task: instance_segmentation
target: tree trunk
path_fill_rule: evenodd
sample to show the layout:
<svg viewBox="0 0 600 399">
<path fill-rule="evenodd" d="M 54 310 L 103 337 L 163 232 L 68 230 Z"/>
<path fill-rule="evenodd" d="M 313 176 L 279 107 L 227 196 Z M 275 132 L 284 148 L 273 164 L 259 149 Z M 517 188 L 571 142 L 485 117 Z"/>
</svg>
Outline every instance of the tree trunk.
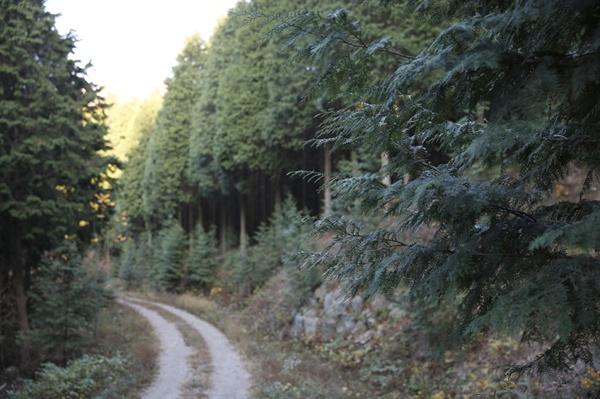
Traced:
<svg viewBox="0 0 600 399">
<path fill-rule="evenodd" d="M 323 215 L 327 216 L 331 215 L 332 211 L 332 193 L 329 184 L 331 180 L 332 170 L 332 159 L 331 155 L 330 144 L 326 144 L 324 147 L 324 208 Z"/>
<path fill-rule="evenodd" d="M 278 174 L 274 183 L 273 182 L 274 200 L 274 210 L 275 214 L 280 215 L 282 214 L 283 208 L 283 203 L 281 189 L 281 176 L 282 175 Z"/>
<path fill-rule="evenodd" d="M 197 215 L 196 225 L 200 225 L 200 226 L 204 227 L 203 209 L 201 199 L 200 199 L 198 204 L 197 207 L 198 217 Z"/>
<path fill-rule="evenodd" d="M 27 297 L 25 279 L 26 273 L 26 269 L 23 261 L 23 257 L 21 245 L 21 235 L 13 230 L 13 233 L 10 257 L 15 297 L 15 302 L 17 313 L 17 319 L 20 332 L 26 338 L 30 331 L 27 308 Z M 30 365 L 31 357 L 31 350 L 29 345 L 26 341 L 20 345 L 20 364 L 21 368 L 25 369 Z"/>
<path fill-rule="evenodd" d="M 219 207 L 220 215 L 220 222 L 219 220 L 220 227 L 219 234 L 220 248 L 221 256 L 225 254 L 227 250 L 227 205 L 222 202 Z"/>
<path fill-rule="evenodd" d="M 240 247 L 240 252 L 244 258 L 247 254 L 247 228 L 246 215 L 247 211 L 246 206 L 246 194 L 240 193 Z"/>
</svg>

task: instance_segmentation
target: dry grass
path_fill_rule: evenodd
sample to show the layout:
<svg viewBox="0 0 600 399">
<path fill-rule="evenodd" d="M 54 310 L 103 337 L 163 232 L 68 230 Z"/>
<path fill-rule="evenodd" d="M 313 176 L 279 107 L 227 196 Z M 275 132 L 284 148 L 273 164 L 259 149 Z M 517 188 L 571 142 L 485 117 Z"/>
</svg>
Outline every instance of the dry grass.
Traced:
<svg viewBox="0 0 600 399">
<path fill-rule="evenodd" d="M 156 372 L 156 363 L 159 350 L 158 340 L 147 320 L 133 310 L 115 302 L 111 306 L 100 313 L 96 333 L 96 339 L 92 346 L 83 350 L 89 353 L 98 353 L 109 357 L 118 352 L 125 356 L 129 360 L 128 370 L 122 381 L 116 384 L 122 387 L 117 396 L 131 398 L 137 397 L 142 390 L 151 383 Z"/>
<path fill-rule="evenodd" d="M 359 347 L 352 348 L 343 343 L 322 343 L 317 340 L 305 342 L 289 339 L 288 335 L 263 326 L 275 322 L 281 330 L 278 313 L 286 310 L 278 306 L 277 296 L 281 294 L 283 288 L 276 283 L 261 295 L 256 295 L 249 300 L 246 307 L 236 309 L 219 305 L 206 298 L 183 295 L 151 296 L 155 300 L 182 308 L 216 325 L 240 351 L 253 380 L 251 398 L 368 398 L 377 397 L 381 399 L 414 398 L 441 398 L 445 399 L 470 397 L 519 399 L 524 398 L 569 398 L 582 397 L 580 377 L 550 376 L 539 378 L 524 378 L 506 383 L 497 381 L 498 372 L 493 366 L 514 361 L 513 357 L 526 355 L 530 351 L 513 340 L 494 338 L 482 340 L 469 353 L 450 355 L 440 362 L 431 361 L 427 341 L 420 329 L 410 325 L 387 325 L 389 332 L 371 352 Z M 356 349 L 363 349 L 360 362 L 348 366 L 343 357 L 350 354 Z"/>
<path fill-rule="evenodd" d="M 207 399 L 206 392 L 210 383 L 210 375 L 212 371 L 211 364 L 211 359 L 204 340 L 200 334 L 181 319 L 169 312 L 159 307 L 148 304 L 144 304 L 143 306 L 153 310 L 160 314 L 163 318 L 170 322 L 175 323 L 183 338 L 186 345 L 192 348 L 193 352 L 188 359 L 191 370 L 191 378 L 186 382 L 182 394 L 184 399 Z"/>
</svg>

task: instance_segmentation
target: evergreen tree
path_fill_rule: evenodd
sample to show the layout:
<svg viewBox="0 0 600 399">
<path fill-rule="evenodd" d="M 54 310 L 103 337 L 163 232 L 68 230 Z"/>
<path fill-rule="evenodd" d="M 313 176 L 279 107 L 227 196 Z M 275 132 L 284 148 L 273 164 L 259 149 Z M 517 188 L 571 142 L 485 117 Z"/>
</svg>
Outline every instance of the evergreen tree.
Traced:
<svg viewBox="0 0 600 399">
<path fill-rule="evenodd" d="M 159 287 L 168 291 L 181 291 L 184 285 L 185 269 L 185 262 L 186 246 L 187 242 L 184 230 L 177 221 L 171 221 L 164 229 L 159 232 L 158 239 L 160 252 L 156 260 L 157 275 Z"/>
<path fill-rule="evenodd" d="M 150 140 L 146 162 L 143 186 L 144 190 L 144 203 L 146 214 L 151 216 L 157 221 L 166 220 L 171 217 L 177 216 L 182 224 L 181 204 L 189 204 L 192 200 L 192 194 L 187 174 L 190 139 L 190 128 L 192 108 L 196 100 L 198 82 L 197 77 L 198 72 L 202 67 L 206 45 L 198 34 L 189 38 L 183 50 L 177 59 L 178 63 L 173 69 L 173 77 L 166 80 L 167 91 L 163 99 L 163 105 L 157 116 L 156 123 L 156 129 Z"/>
<path fill-rule="evenodd" d="M 202 290 L 205 294 L 209 293 L 215 281 L 216 276 L 218 248 L 215 229 L 205 231 L 201 225 L 198 225 L 194 231 L 194 234 L 190 236 L 190 243 L 188 252 L 185 263 L 185 276 L 186 286 L 190 286 Z"/>
<path fill-rule="evenodd" d="M 315 88 L 357 101 L 341 110 L 332 112 L 321 131 L 320 145 L 333 141 L 335 150 L 360 148 L 374 155 L 389 153 L 391 162 L 378 174 L 337 177 L 332 183 L 342 200 L 359 201 L 361 210 L 382 220 L 384 228 L 371 231 L 347 219 L 327 219 L 317 222 L 318 232 L 335 232 L 334 242 L 322 253 L 309 256 L 314 265 L 325 265 L 329 276 L 346 281 L 347 294 L 391 292 L 400 284 L 410 284 L 414 302 L 460 301 L 447 341 L 458 346 L 489 330 L 522 334 L 523 341 L 544 343 L 546 349 L 533 360 L 507 369 L 507 373 L 554 369 L 567 370 L 579 360 L 592 364 L 600 339 L 600 292 L 599 227 L 600 203 L 590 190 L 597 186 L 600 157 L 598 137 L 600 93 L 600 38 L 599 29 L 600 5 L 597 1 L 529 0 L 519 2 L 458 0 L 450 1 L 387 1 L 381 1 L 383 11 L 405 7 L 433 25 L 443 18 L 452 22 L 417 56 L 405 53 L 389 36 L 367 41 L 361 24 L 356 18 L 361 6 L 324 15 L 311 11 L 273 17 L 280 21 L 270 34 L 287 36 L 291 43 L 308 36 L 314 39 L 299 52 L 296 59 L 336 57 Z M 568 174 L 574 164 L 588 172 L 578 201 L 548 202 L 553 187 Z M 380 56 L 394 61 L 376 85 L 363 77 Z M 433 162 L 425 144 L 441 145 L 452 158 L 446 162 Z M 407 232 L 431 229 L 436 232 L 428 243 L 405 238 Z M 393 178 L 389 187 L 380 181 L 385 174 Z"/>
<path fill-rule="evenodd" d="M 101 223 L 106 214 L 94 214 L 111 201 L 104 192 L 105 171 L 110 160 L 100 156 L 99 151 L 109 149 L 104 139 L 104 105 L 96 87 L 85 79 L 85 69 L 69 58 L 75 44 L 75 38 L 70 34 L 62 38 L 54 27 L 54 16 L 45 11 L 42 0 L 15 1 L 1 0 L 0 5 L 0 142 L 0 268 L 3 277 L 2 284 L 11 284 L 14 289 L 19 329 L 25 335 L 29 332 L 28 291 L 30 282 L 35 280 L 41 254 L 59 243 L 65 235 L 77 235 L 83 239 L 89 238 L 96 223 Z M 23 345 L 21 353 L 21 364 L 26 365 L 29 357 L 27 347 Z"/>
<path fill-rule="evenodd" d="M 119 186 L 118 193 L 119 197 L 118 206 L 119 213 L 125 212 L 128 227 L 127 231 L 134 232 L 138 232 L 147 228 L 148 221 L 144 210 L 143 199 L 143 183 L 145 172 L 146 161 L 148 157 L 149 145 L 150 140 L 155 131 L 155 123 L 158 112 L 162 105 L 162 99 L 159 93 L 155 91 L 150 98 L 142 100 L 138 107 L 132 115 L 131 131 L 127 131 L 127 136 L 137 137 L 138 144 L 132 148 L 128 154 L 128 160 L 124 165 L 123 173 L 119 181 Z"/>
<path fill-rule="evenodd" d="M 110 297 L 109 293 L 102 287 L 103 279 L 82 267 L 82 259 L 74 242 L 66 241 L 54 251 L 45 255 L 44 264 L 33 288 L 31 296 L 34 301 L 33 305 L 32 324 L 33 329 L 32 338 L 35 343 L 41 346 L 46 353 L 49 360 L 58 361 L 64 364 L 72 355 L 84 338 L 82 332 L 86 330 L 91 331 L 95 326 L 96 317 L 99 311 L 108 304 Z"/>
</svg>

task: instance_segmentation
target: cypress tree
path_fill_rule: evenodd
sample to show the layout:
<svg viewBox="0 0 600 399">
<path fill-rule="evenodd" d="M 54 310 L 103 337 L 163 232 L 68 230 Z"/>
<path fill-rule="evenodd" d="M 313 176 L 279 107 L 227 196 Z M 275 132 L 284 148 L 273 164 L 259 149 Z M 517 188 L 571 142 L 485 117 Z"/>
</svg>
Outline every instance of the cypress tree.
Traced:
<svg viewBox="0 0 600 399">
<path fill-rule="evenodd" d="M 1 0 L 0 5 L 0 144 L 0 254 L 0 269 L 4 277 L 2 283 L 13 287 L 19 330 L 26 336 L 29 330 L 28 303 L 27 295 L 30 283 L 37 276 L 32 272 L 39 267 L 40 254 L 59 244 L 64 236 L 77 234 L 82 239 L 89 238 L 96 223 L 101 223 L 106 214 L 95 213 L 110 204 L 108 193 L 104 193 L 105 172 L 110 159 L 100 157 L 99 151 L 109 149 L 104 139 L 104 102 L 98 95 L 98 89 L 85 78 L 86 70 L 69 58 L 76 41 L 71 34 L 61 38 L 54 25 L 54 16 L 44 11 L 43 0 L 29 0 L 25 1 Z M 21 353 L 21 365 L 27 365 L 29 358 L 27 347 L 23 345 Z"/>
<path fill-rule="evenodd" d="M 334 150 L 359 148 L 374 155 L 389 153 L 391 162 L 379 172 L 354 176 L 340 175 L 332 182 L 341 200 L 358 201 L 363 212 L 381 220 L 383 228 L 370 231 L 349 219 L 327 219 L 317 222 L 317 232 L 336 232 L 336 239 L 322 254 L 308 255 L 314 265 L 325 265 L 328 275 L 346 282 L 347 294 L 391 292 L 401 284 L 409 284 L 414 302 L 460 301 L 447 342 L 459 346 L 488 331 L 522 334 L 523 341 L 542 343 L 546 349 L 532 360 L 506 369 L 507 373 L 554 369 L 565 371 L 579 361 L 592 364 L 600 335 L 600 224 L 600 202 L 593 190 L 597 188 L 599 172 L 600 37 L 598 27 L 600 4 L 596 1 L 533 0 L 517 1 L 381 1 L 382 10 L 401 7 L 432 24 L 449 21 L 434 41 L 415 56 L 405 52 L 388 36 L 368 41 L 357 17 L 359 6 L 324 15 L 311 11 L 274 17 L 280 21 L 270 34 L 287 36 L 291 43 L 308 36 L 314 39 L 300 50 L 296 59 L 336 57 L 316 88 L 357 102 L 331 114 L 321 130 L 319 144 L 333 143 Z M 552 190 L 575 166 L 588 172 L 577 199 L 557 203 L 550 201 Z M 380 56 L 394 61 L 376 84 L 362 77 Z M 439 145 L 452 157 L 448 160 L 432 160 L 427 144 Z M 428 242 L 406 238 L 408 233 L 424 229 L 435 232 Z M 389 187 L 380 181 L 386 174 L 393 178 Z"/>
<path fill-rule="evenodd" d="M 170 291 L 181 291 L 184 284 L 185 262 L 186 246 L 187 242 L 184 231 L 180 224 L 176 221 L 172 220 L 164 229 L 159 232 L 158 237 L 159 244 L 157 248 L 160 250 L 156 260 L 158 284 L 160 288 Z"/>
<path fill-rule="evenodd" d="M 102 287 L 103 279 L 82 267 L 82 259 L 74 242 L 66 241 L 52 252 L 45 254 L 44 265 L 32 291 L 31 295 L 34 301 L 33 306 L 32 322 L 33 332 L 32 337 L 34 342 L 42 347 L 49 359 L 64 364 L 72 355 L 75 350 L 86 339 L 81 333 L 86 330 L 92 331 L 98 312 L 107 305 L 110 298 L 108 291 Z"/>
<path fill-rule="evenodd" d="M 177 215 L 177 211 L 181 211 L 181 204 L 188 204 L 193 200 L 188 175 L 188 158 L 190 143 L 190 129 L 192 108 L 197 96 L 197 73 L 203 66 L 203 61 L 206 45 L 198 34 L 189 38 L 183 50 L 177 59 L 178 63 L 173 69 L 173 77 L 166 80 L 167 91 L 164 96 L 162 108 L 158 113 L 156 120 L 156 129 L 149 142 L 143 183 L 144 195 L 144 206 L 147 215 L 151 215 L 156 221 L 165 220 L 171 217 L 179 216 L 180 222 L 183 226 L 182 215 Z"/>
<path fill-rule="evenodd" d="M 198 225 L 189 239 L 190 244 L 185 263 L 185 280 L 186 286 L 190 286 L 202 290 L 205 294 L 209 293 L 215 281 L 216 276 L 218 248 L 218 243 L 216 239 L 216 232 L 214 228 L 206 232 L 201 225 Z"/>
</svg>

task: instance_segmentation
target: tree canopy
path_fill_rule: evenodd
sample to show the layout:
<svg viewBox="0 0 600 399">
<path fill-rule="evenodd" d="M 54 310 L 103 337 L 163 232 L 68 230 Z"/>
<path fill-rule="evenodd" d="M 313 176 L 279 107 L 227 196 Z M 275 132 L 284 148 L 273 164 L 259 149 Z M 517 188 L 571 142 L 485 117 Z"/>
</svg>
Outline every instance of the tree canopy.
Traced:
<svg viewBox="0 0 600 399">
<path fill-rule="evenodd" d="M 100 156 L 99 151 L 106 150 L 103 99 L 98 96 L 98 88 L 85 79 L 86 70 L 69 57 L 76 39 L 70 34 L 62 38 L 54 26 L 54 16 L 45 11 L 42 0 L 21 1 L 1 0 L 0 5 L 0 18 L 3 27 L 0 33 L 0 271 L 0 291 L 3 295 L 13 285 L 19 330 L 24 334 L 28 333 L 27 293 L 42 254 L 57 246 L 65 237 L 89 240 L 107 215 L 105 211 L 111 203 L 108 188 L 107 166 L 116 161 Z M 27 351 L 21 353 L 22 362 L 27 363 Z"/>
<path fill-rule="evenodd" d="M 269 35 L 287 37 L 291 43 L 307 37 L 312 38 L 295 57 L 300 60 L 336 56 L 329 69 L 321 75 L 317 88 L 356 100 L 340 110 L 333 110 L 320 131 L 319 144 L 333 142 L 334 149 L 360 148 L 371 154 L 389 153 L 391 162 L 378 173 L 356 176 L 340 175 L 331 183 L 342 199 L 360 203 L 363 212 L 380 218 L 386 228 L 367 230 L 348 218 L 327 218 L 316 223 L 320 233 L 335 232 L 336 238 L 324 252 L 310 256 L 313 265 L 325 265 L 330 276 L 347 282 L 347 294 L 391 292 L 402 283 L 410 285 L 413 301 L 432 303 L 460 301 L 447 341 L 460 346 L 487 330 L 521 333 L 524 341 L 543 343 L 546 348 L 532 361 L 509 368 L 507 372 L 550 369 L 567 370 L 579 360 L 592 363 L 600 335 L 599 201 L 593 191 L 597 189 L 600 155 L 597 131 L 599 127 L 600 4 L 594 1 L 524 1 L 520 2 L 459 0 L 447 2 L 413 1 L 383 1 L 379 12 L 402 8 L 426 22 L 451 21 L 421 53 L 409 55 L 389 37 L 366 38 L 357 8 L 341 9 L 333 13 L 299 12 L 275 18 L 278 23 Z M 552 189 L 575 166 L 588 171 L 576 201 L 551 202 Z M 375 85 L 363 78 L 369 67 L 382 57 L 394 60 Z M 427 146 L 434 144 L 450 155 L 448 162 L 433 162 Z M 405 233 L 432 229 L 433 239 L 422 242 Z M 382 183 L 382 175 L 392 176 L 389 187 Z"/>
</svg>

